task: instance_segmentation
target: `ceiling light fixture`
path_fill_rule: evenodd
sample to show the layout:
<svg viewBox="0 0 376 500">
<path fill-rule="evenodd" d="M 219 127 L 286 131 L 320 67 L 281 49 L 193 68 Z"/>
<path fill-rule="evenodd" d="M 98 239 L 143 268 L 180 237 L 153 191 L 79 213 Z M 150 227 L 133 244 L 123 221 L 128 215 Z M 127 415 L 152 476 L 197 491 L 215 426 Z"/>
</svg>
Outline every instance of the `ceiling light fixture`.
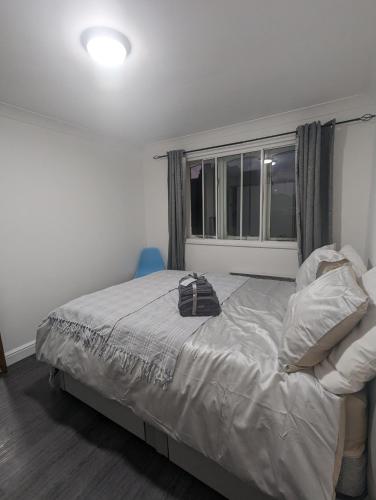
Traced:
<svg viewBox="0 0 376 500">
<path fill-rule="evenodd" d="M 272 160 L 270 159 L 265 159 L 264 162 L 264 164 L 268 164 L 272 163 Z"/>
<path fill-rule="evenodd" d="M 113 29 L 104 27 L 93 27 L 85 30 L 81 36 L 81 41 L 83 46 L 94 61 L 99 64 L 106 67 L 117 67 L 124 63 L 125 59 L 129 54 L 131 47 L 129 42 L 125 35 Z"/>
</svg>

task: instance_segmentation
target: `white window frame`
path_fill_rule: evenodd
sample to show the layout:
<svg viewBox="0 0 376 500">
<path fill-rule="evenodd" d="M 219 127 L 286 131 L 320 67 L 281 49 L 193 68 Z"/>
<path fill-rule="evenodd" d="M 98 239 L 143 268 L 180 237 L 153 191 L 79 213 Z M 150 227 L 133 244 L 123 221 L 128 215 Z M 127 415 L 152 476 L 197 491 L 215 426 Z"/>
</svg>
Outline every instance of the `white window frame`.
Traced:
<svg viewBox="0 0 376 500">
<path fill-rule="evenodd" d="M 290 146 L 296 147 L 296 138 L 294 133 L 290 135 L 277 139 L 258 141 L 254 143 L 231 147 L 218 148 L 204 154 L 202 152 L 188 154 L 186 159 L 187 163 L 187 171 L 189 172 L 188 162 L 195 161 L 202 163 L 203 222 L 203 232 L 202 236 L 192 235 L 191 230 L 191 215 L 190 182 L 187 183 L 187 220 L 188 236 L 186 242 L 188 244 L 245 247 L 278 248 L 283 249 L 297 249 L 297 244 L 296 240 L 271 239 L 266 239 L 268 235 L 267 221 L 268 213 L 268 197 L 265 196 L 268 182 L 267 167 L 264 163 L 264 150 Z M 261 151 L 260 192 L 260 229 L 258 237 L 242 237 L 242 212 L 240 219 L 240 238 L 228 239 L 222 239 L 218 237 L 219 218 L 218 207 L 218 159 L 227 156 L 241 154 L 241 187 L 243 180 L 243 154 Z M 204 201 L 204 160 L 215 160 L 216 191 L 215 193 L 216 207 L 216 236 L 205 238 Z M 240 210 L 243 211 L 242 198 L 240 201 Z M 243 192 L 243 187 L 241 190 L 241 197 Z"/>
</svg>

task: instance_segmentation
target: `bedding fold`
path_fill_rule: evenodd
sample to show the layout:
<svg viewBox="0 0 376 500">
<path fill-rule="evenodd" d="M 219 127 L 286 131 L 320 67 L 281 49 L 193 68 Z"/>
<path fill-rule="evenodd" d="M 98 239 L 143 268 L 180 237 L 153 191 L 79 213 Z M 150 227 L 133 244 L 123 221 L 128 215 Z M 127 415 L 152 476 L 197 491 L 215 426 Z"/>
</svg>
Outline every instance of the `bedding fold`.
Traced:
<svg viewBox="0 0 376 500">
<path fill-rule="evenodd" d="M 144 379 L 149 383 L 158 383 L 164 387 L 172 381 L 177 358 L 186 340 L 203 324 L 210 319 L 212 308 L 210 303 L 206 315 L 184 318 L 178 312 L 178 291 L 179 279 L 186 273 L 173 271 L 163 271 L 75 299 L 51 312 L 40 328 L 49 330 L 58 334 L 67 336 L 97 357 L 107 362 L 114 360 L 119 363 L 123 370 L 132 372 L 136 370 L 139 377 Z M 222 302 L 229 298 L 231 294 L 246 282 L 247 277 L 218 274 L 210 277 L 218 292 L 218 300 Z"/>
</svg>

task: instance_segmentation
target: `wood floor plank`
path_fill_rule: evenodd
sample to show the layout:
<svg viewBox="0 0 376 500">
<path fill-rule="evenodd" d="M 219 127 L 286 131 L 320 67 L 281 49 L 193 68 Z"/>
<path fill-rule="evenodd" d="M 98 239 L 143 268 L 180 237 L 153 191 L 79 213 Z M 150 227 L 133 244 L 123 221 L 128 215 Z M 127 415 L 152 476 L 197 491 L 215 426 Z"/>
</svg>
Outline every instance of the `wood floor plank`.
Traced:
<svg viewBox="0 0 376 500">
<path fill-rule="evenodd" d="M 154 500 L 224 500 L 221 496 L 170 462 L 141 440 L 129 433 L 65 392 L 52 390 L 48 383 L 48 367 L 29 357 L 9 367 L 8 373 L 0 378 L 0 498 L 6 500 L 115 500 L 119 499 Z"/>
</svg>

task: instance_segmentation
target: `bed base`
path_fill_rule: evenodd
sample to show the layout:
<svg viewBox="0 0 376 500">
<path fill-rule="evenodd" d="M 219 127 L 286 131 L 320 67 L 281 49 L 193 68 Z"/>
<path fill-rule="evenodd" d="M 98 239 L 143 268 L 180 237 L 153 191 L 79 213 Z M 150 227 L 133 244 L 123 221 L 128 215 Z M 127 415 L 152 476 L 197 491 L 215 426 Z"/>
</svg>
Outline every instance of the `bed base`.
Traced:
<svg viewBox="0 0 376 500">
<path fill-rule="evenodd" d="M 224 469 L 218 464 L 185 444 L 176 441 L 135 415 L 131 410 L 117 402 L 106 398 L 93 389 L 79 382 L 64 372 L 60 372 L 60 382 L 61 388 L 144 441 L 181 468 L 230 500 L 274 500 L 269 496 L 264 494 L 250 484 L 244 482 Z M 368 453 L 368 500 L 376 500 L 376 380 L 369 385 L 370 407 Z"/>
<path fill-rule="evenodd" d="M 117 402 L 106 398 L 93 389 L 79 382 L 66 373 L 60 371 L 60 384 L 61 388 L 141 439 L 181 468 L 230 500 L 274 500 L 269 496 L 261 493 L 251 485 L 240 480 L 216 463 L 190 447 L 176 441 L 147 423 L 135 415 L 131 410 Z"/>
</svg>

